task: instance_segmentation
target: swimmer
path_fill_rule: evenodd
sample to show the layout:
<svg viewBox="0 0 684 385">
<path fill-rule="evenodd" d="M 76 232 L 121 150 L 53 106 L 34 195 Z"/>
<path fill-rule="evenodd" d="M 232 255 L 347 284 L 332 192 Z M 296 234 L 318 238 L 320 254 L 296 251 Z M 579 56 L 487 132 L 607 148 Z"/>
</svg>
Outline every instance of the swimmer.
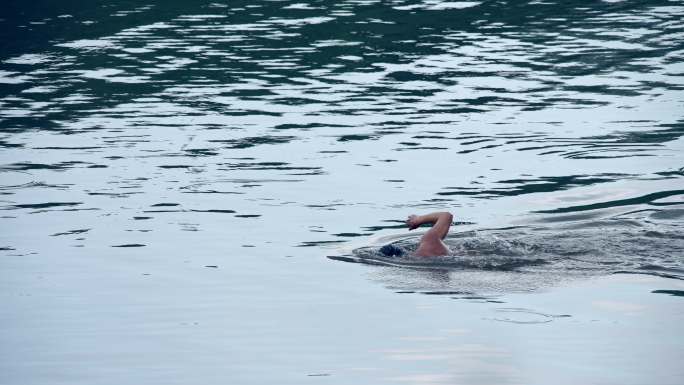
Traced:
<svg viewBox="0 0 684 385">
<path fill-rule="evenodd" d="M 428 214 L 419 216 L 415 215 L 410 215 L 406 221 L 410 231 L 415 229 L 421 225 L 427 223 L 431 223 L 432 227 L 422 236 L 420 243 L 415 253 L 416 256 L 428 257 L 429 256 L 438 256 L 449 255 L 449 248 L 444 244 L 443 240 L 446 236 L 452 223 L 453 217 L 451 213 L 447 212 L 435 212 Z"/>
<path fill-rule="evenodd" d="M 424 215 L 411 215 L 407 218 L 406 223 L 410 231 L 415 229 L 424 224 L 429 223 L 433 226 L 422 236 L 419 246 L 413 255 L 423 257 L 444 256 L 449 254 L 449 250 L 443 241 L 447 234 L 452 223 L 453 217 L 451 213 L 447 212 L 435 212 Z M 390 244 L 384 246 L 379 250 L 384 254 L 391 257 L 404 255 L 404 251 L 399 247 Z"/>
</svg>

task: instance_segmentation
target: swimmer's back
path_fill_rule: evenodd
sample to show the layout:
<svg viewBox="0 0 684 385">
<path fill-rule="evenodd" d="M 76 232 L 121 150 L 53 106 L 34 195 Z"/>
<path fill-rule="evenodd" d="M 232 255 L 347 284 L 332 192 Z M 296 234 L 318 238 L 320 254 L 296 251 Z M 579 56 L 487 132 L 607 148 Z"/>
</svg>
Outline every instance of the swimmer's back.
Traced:
<svg viewBox="0 0 684 385">
<path fill-rule="evenodd" d="M 420 244 L 414 255 L 421 257 L 425 257 L 442 256 L 448 255 L 450 252 L 448 248 L 440 238 L 433 239 L 427 238 L 424 235 Z"/>
</svg>

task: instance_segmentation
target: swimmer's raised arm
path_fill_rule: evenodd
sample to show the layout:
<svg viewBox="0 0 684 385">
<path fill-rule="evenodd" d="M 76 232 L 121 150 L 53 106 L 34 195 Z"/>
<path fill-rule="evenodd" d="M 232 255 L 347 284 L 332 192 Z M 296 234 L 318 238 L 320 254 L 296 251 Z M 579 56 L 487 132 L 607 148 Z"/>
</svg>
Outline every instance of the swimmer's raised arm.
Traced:
<svg viewBox="0 0 684 385">
<path fill-rule="evenodd" d="M 448 212 L 436 212 L 420 216 L 414 215 L 410 215 L 406 222 L 410 231 L 426 223 L 430 223 L 434 225 L 423 235 L 419 244 L 415 252 L 416 256 L 430 257 L 450 254 L 449 250 L 442 240 L 446 237 L 452 222 L 453 218 L 452 214 Z"/>
<path fill-rule="evenodd" d="M 440 239 L 445 239 L 453 219 L 452 213 L 446 212 L 434 212 L 426 215 L 410 215 L 406 221 L 410 231 L 418 227 L 423 224 L 430 223 L 434 226 L 427 232 L 434 234 Z"/>
</svg>

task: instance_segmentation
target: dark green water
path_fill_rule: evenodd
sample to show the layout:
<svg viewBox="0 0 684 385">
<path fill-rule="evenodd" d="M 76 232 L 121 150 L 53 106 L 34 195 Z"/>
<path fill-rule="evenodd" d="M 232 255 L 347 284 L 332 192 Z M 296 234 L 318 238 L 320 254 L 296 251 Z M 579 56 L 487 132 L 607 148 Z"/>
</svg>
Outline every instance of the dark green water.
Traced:
<svg viewBox="0 0 684 385">
<path fill-rule="evenodd" d="M 397 375 L 379 374 L 361 364 L 376 357 L 372 341 L 388 341 L 405 333 L 390 326 L 374 334 L 355 335 L 349 327 L 382 322 L 369 309 L 390 317 L 412 301 L 427 307 L 419 293 L 490 297 L 542 291 L 566 282 L 623 273 L 664 277 L 677 286 L 684 276 L 684 91 L 684 6 L 678 1 L 366 1 L 177 1 L 3 2 L 0 11 L 0 280 L 3 308 L 0 358 L 11 383 L 196 383 L 268 383 L 282 376 L 281 382 L 488 383 L 489 377 L 462 378 L 413 375 L 402 365 L 368 364 Z M 410 213 L 449 209 L 457 220 L 448 241 L 456 256 L 436 261 L 377 261 L 376 246 L 392 241 L 415 245 L 400 222 Z M 334 367 L 342 360 L 359 361 L 350 372 L 315 372 L 314 367 Z M 507 377 L 514 383 L 547 383 L 552 376 L 531 369 L 540 376 Z M 307 323 L 305 315 L 324 308 L 326 329 Z M 681 303 L 681 298 L 659 294 L 678 287 L 657 287 L 650 297 Z M 665 373 L 654 382 L 673 383 L 675 368 L 664 363 Z M 180 329 L 208 323 L 199 336 Z M 442 316 L 451 314 L 446 303 L 431 303 Z M 145 376 L 121 377 L 120 366 Z M 202 358 L 183 365 L 189 351 Z M 139 365 L 127 355 L 146 355 Z M 620 383 L 638 383 L 648 377 L 635 377 Z M 304 365 L 292 370 L 288 357 Z M 635 365 L 622 360 L 618 371 Z M 501 319 L 477 313 L 476 319 Z M 488 372 L 475 365 L 472 373 Z"/>
</svg>

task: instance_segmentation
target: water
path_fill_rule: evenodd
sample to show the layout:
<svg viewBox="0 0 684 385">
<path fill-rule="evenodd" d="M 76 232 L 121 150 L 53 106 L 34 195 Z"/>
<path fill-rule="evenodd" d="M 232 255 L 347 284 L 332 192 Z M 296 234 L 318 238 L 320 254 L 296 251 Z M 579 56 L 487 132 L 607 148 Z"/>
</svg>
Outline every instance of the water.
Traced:
<svg viewBox="0 0 684 385">
<path fill-rule="evenodd" d="M 435 297 L 508 305 L 502 308 L 458 308 L 475 314 L 458 321 L 487 335 L 498 327 L 480 320 L 515 319 L 520 313 L 550 321 L 570 336 L 582 310 L 573 295 L 587 288 L 560 294 L 568 308 L 546 310 L 545 291 L 617 275 L 635 279 L 657 279 L 645 303 L 671 311 L 681 304 L 679 282 L 683 279 L 684 147 L 684 6 L 678 1 L 543 1 L 523 2 L 365 1 L 162 2 L 96 1 L 77 5 L 8 1 L 0 12 L 0 243 L 3 341 L 3 368 L 12 383 L 42 383 L 56 375 L 65 382 L 86 376 L 93 383 L 107 383 L 120 364 L 137 374 L 145 365 L 173 375 L 144 374 L 145 381 L 169 383 L 185 378 L 212 383 L 226 378 L 196 373 L 224 373 L 238 383 L 299 383 L 304 380 L 419 383 L 549 382 L 554 376 L 538 366 L 527 372 L 495 371 L 509 364 L 496 348 L 479 350 L 472 346 L 521 347 L 511 340 L 472 340 L 455 354 L 443 334 L 423 353 L 389 356 L 414 363 L 425 372 L 382 361 L 377 347 L 430 323 L 405 309 L 414 307 L 449 320 L 451 307 Z M 455 255 L 439 260 L 381 260 L 374 250 L 391 241 L 414 247 L 417 235 L 407 233 L 401 221 L 409 214 L 438 210 L 453 211 L 456 223 L 447 241 Z M 666 364 L 681 348 L 651 345 L 668 339 L 649 327 L 639 347 L 661 361 L 662 377 L 643 377 L 656 363 L 619 356 L 619 370 L 633 375 L 618 382 L 677 383 L 678 364 Z M 485 356 L 495 360 L 459 376 L 418 358 L 455 355 L 462 359 Z M 362 325 L 391 322 L 399 316 L 406 322 L 369 333 Z M 575 365 L 585 348 L 558 353 Z M 680 333 L 677 314 L 669 314 L 670 332 Z M 144 357 L 137 363 L 121 357 L 130 350 Z M 78 361 L 83 348 L 93 355 L 80 366 Z M 519 312 L 516 301 L 540 307 Z M 620 295 L 631 299 L 636 289 L 623 287 Z M 296 369 L 284 364 L 291 357 L 300 362 Z M 346 340 L 330 330 L 350 330 Z M 622 323 L 636 311 L 615 316 Z M 312 308 L 325 309 L 305 321 Z M 601 355 L 592 363 L 615 362 Z M 503 335 L 525 332 L 501 328 Z M 266 366 L 268 373 L 249 375 Z"/>
</svg>

